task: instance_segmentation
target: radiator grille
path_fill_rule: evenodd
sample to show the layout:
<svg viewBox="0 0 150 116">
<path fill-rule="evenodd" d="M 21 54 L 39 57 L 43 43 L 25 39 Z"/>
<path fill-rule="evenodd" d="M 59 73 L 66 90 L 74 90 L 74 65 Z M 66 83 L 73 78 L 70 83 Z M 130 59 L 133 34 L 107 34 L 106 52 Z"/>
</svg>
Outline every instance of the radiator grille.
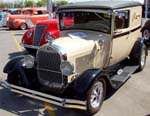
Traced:
<svg viewBox="0 0 150 116">
<path fill-rule="evenodd" d="M 39 46 L 41 40 L 44 32 L 47 27 L 47 25 L 37 25 L 36 28 L 34 35 L 33 45 L 35 46 Z"/>
<path fill-rule="evenodd" d="M 38 74 L 39 80 L 41 83 L 42 84 L 51 88 L 62 88 L 62 87 L 64 84 L 64 79 L 62 74 L 60 70 L 61 58 L 58 52 L 55 50 L 47 46 L 45 46 L 43 47 L 38 50 L 37 57 Z"/>
</svg>

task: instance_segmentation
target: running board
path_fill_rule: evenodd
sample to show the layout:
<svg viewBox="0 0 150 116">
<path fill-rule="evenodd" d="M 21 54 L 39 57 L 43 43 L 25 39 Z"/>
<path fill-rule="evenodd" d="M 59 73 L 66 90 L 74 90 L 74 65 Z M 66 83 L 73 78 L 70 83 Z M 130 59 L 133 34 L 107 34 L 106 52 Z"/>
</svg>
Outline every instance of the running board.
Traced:
<svg viewBox="0 0 150 116">
<path fill-rule="evenodd" d="M 86 104 L 87 104 L 86 101 L 77 100 L 73 99 L 62 98 L 51 95 L 44 93 L 33 90 L 32 90 L 18 86 L 11 84 L 10 85 L 7 81 L 1 80 L 0 81 L 0 85 L 3 87 L 8 89 L 13 92 L 24 95 L 25 96 L 33 98 L 39 100 L 49 103 L 62 107 L 69 108 L 71 108 L 85 110 L 87 109 Z"/>
<path fill-rule="evenodd" d="M 118 73 L 112 77 L 111 80 L 111 81 L 115 88 L 119 88 L 131 75 L 132 74 L 138 69 L 138 66 L 126 66 L 122 69 L 120 69 L 116 72 Z"/>
</svg>

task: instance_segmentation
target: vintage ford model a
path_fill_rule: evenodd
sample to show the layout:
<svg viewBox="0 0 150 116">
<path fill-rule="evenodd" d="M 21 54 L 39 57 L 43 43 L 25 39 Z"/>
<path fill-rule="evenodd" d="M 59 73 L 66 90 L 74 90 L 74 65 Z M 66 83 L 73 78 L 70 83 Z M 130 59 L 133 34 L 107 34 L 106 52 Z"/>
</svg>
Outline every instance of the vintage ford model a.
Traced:
<svg viewBox="0 0 150 116">
<path fill-rule="evenodd" d="M 18 93 L 37 99 L 68 108 L 75 108 L 85 110 L 90 115 L 95 114 L 100 108 L 102 104 L 109 87 L 117 89 L 119 87 L 128 79 L 133 72 L 143 70 L 146 60 L 147 50 L 140 37 L 141 19 L 142 9 L 141 4 L 137 2 L 105 1 L 106 2 L 98 1 L 91 2 L 86 2 L 67 5 L 62 7 L 58 10 L 59 18 L 60 33 L 61 37 L 42 46 L 37 51 L 36 57 L 29 55 L 17 57 L 8 62 L 3 71 L 8 74 L 7 81 L 1 81 L 1 85 L 8 88 L 12 91 Z M 71 16 L 72 23 L 67 26 L 64 24 L 65 16 Z"/>
</svg>

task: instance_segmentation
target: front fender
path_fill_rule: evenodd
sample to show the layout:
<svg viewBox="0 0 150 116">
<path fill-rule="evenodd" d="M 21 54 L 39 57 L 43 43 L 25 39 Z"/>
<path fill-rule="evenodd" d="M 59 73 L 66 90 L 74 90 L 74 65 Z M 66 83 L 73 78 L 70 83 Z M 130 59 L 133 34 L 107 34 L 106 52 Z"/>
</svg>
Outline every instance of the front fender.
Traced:
<svg viewBox="0 0 150 116">
<path fill-rule="evenodd" d="M 4 73 L 10 73 L 16 70 L 17 70 L 18 67 L 22 66 L 22 61 L 24 57 L 25 56 L 20 56 L 16 57 L 9 61 L 5 66 L 3 70 Z"/>
<path fill-rule="evenodd" d="M 86 71 L 78 77 L 75 81 L 74 85 L 74 89 L 76 93 L 77 98 L 81 100 L 85 100 L 86 98 L 86 94 L 94 80 L 99 78 L 102 77 L 106 79 L 106 81 L 109 81 L 110 82 L 107 75 L 105 75 L 105 74 L 102 70 L 98 69 L 90 69 L 92 70 L 88 70 Z"/>
</svg>

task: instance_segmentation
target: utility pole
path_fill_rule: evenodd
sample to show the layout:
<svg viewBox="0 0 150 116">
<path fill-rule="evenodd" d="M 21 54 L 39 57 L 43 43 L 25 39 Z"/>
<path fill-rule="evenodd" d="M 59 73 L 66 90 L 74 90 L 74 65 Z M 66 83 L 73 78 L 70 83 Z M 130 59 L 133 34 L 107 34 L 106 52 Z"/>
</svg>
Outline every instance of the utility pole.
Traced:
<svg viewBox="0 0 150 116">
<path fill-rule="evenodd" d="M 148 7 L 148 0 L 145 0 L 145 19 L 147 19 Z"/>
<path fill-rule="evenodd" d="M 50 15 L 51 15 L 52 11 L 53 13 L 52 1 L 53 0 L 47 0 L 47 10 Z"/>
</svg>

